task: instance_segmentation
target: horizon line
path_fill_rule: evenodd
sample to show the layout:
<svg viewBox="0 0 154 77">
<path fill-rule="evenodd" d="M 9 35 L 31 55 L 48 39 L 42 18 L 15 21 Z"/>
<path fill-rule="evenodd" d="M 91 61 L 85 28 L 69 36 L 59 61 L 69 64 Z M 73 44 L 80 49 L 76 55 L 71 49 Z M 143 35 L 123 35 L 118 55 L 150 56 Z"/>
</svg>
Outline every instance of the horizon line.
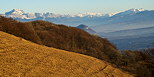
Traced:
<svg viewBox="0 0 154 77">
<path fill-rule="evenodd" d="M 50 13 L 62 15 L 77 15 L 81 14 L 94 13 L 99 14 L 97 13 L 104 14 L 109 14 L 116 13 L 120 12 L 118 13 L 126 11 L 133 9 L 136 9 L 134 10 L 139 9 L 137 10 L 141 9 L 145 10 L 146 12 L 147 9 L 141 8 L 135 8 L 127 9 L 123 11 L 117 11 L 109 13 L 105 13 L 101 12 L 103 13 L 99 12 L 86 12 L 74 14 L 62 14 L 51 12 L 26 12 L 24 10 L 20 9 L 13 8 L 12 10 L 1 13 L 0 14 L 4 14 L 13 10 L 20 10 L 24 11 L 26 13 Z M 152 11 L 150 10 L 154 10 L 154 9 L 148 9 L 149 10 Z"/>
</svg>

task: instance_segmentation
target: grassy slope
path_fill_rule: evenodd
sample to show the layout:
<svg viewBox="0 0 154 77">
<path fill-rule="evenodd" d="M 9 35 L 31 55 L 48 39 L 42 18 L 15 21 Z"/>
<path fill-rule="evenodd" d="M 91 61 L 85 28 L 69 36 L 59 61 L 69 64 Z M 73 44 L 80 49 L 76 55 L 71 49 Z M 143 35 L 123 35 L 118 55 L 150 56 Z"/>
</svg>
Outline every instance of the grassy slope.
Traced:
<svg viewBox="0 0 154 77">
<path fill-rule="evenodd" d="M 31 42 L 25 40 L 3 32 L 0 32 L 0 60 L 1 58 L 0 65 L 0 76 L 21 76 L 21 77 L 25 76 L 29 77 L 34 76 L 55 76 L 53 77 L 59 76 L 63 77 L 70 76 L 72 77 L 77 76 L 84 77 L 93 76 L 97 76 L 101 77 L 106 76 L 112 76 L 112 75 L 116 77 L 128 77 L 132 76 L 120 70 L 113 67 L 106 62 L 98 60 L 98 59 L 87 56 L 84 55 L 66 51 L 53 48 L 51 48 L 35 44 Z"/>
</svg>

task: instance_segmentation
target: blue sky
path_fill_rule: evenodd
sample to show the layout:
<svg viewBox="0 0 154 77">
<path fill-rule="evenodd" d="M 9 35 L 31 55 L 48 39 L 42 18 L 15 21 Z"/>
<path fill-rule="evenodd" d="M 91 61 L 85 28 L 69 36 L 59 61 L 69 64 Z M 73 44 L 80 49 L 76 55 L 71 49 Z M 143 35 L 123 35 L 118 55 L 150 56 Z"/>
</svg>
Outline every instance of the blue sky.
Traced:
<svg viewBox="0 0 154 77">
<path fill-rule="evenodd" d="M 13 9 L 21 9 L 25 11 L 26 12 L 49 12 L 61 14 L 75 14 L 89 12 L 95 12 L 106 13 L 110 13 L 114 12 L 127 10 L 133 8 L 142 8 L 150 10 L 154 10 L 154 0 L 0 0 L 0 13 L 5 13 L 3 12 L 9 11 Z"/>
</svg>

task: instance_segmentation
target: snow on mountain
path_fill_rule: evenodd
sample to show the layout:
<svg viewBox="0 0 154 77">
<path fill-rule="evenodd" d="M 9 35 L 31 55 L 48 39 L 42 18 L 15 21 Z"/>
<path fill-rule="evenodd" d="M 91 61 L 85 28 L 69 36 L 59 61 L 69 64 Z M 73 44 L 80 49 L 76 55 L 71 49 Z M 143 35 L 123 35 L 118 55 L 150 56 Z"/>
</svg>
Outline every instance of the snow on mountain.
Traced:
<svg viewBox="0 0 154 77">
<path fill-rule="evenodd" d="M 28 16 L 24 15 L 26 13 L 22 10 L 18 9 L 14 9 L 10 11 L 5 13 L 6 18 L 7 17 L 16 18 L 26 19 L 27 17 Z"/>
<path fill-rule="evenodd" d="M 43 17 L 44 14 L 42 13 L 35 13 L 35 16 L 39 18 L 39 17 Z"/>
<path fill-rule="evenodd" d="M 27 14 L 23 14 L 27 16 L 27 19 L 32 19 L 36 18 L 35 14 L 33 13 L 25 13 Z"/>
<path fill-rule="evenodd" d="M 110 17 L 111 17 L 121 12 L 115 12 L 113 13 L 105 14 L 108 15 Z"/>
<path fill-rule="evenodd" d="M 111 13 L 107 14 L 97 13 L 90 13 L 90 12 L 78 14 L 76 15 L 63 15 L 51 13 L 47 12 L 48 13 L 26 13 L 22 10 L 18 9 L 14 9 L 10 11 L 5 13 L 5 16 L 8 17 L 16 18 L 25 19 L 29 19 L 44 18 L 55 18 L 62 17 L 71 18 L 69 17 L 73 18 L 78 17 L 84 18 L 82 17 L 91 17 L 89 18 L 98 17 L 105 17 L 103 18 L 107 17 L 118 16 L 131 15 L 142 11 L 146 11 L 143 9 L 132 9 L 122 12 L 118 13 L 120 12 Z"/>
<path fill-rule="evenodd" d="M 24 19 L 28 19 L 41 18 L 39 17 L 44 18 L 50 18 L 65 17 L 82 17 L 80 18 L 87 17 L 91 17 L 89 18 L 96 17 L 105 17 L 120 16 L 131 15 L 135 14 L 139 12 L 145 11 L 145 10 L 141 8 L 142 9 L 132 9 L 122 12 L 118 12 L 106 14 L 98 13 L 90 13 L 90 12 L 78 14 L 76 15 L 62 15 L 46 12 L 48 13 L 26 13 L 22 10 L 18 9 L 14 9 L 10 11 L 5 13 L 6 18 L 7 17 L 18 18 Z"/>
<path fill-rule="evenodd" d="M 154 18 L 153 13 L 154 11 L 150 11 L 142 9 L 130 9 L 123 12 L 118 12 L 106 14 L 100 13 L 86 13 L 74 15 L 63 15 L 51 13 L 47 12 L 48 13 L 26 13 L 22 10 L 18 9 L 14 9 L 10 11 L 5 13 L 5 16 L 4 14 L 0 14 L 3 16 L 10 17 L 16 19 L 16 20 L 25 22 L 35 20 L 43 20 L 59 24 L 63 24 L 73 26 L 83 23 L 81 24 L 91 25 L 89 26 L 96 30 L 94 31 L 101 32 L 110 32 L 114 30 L 119 30 L 126 29 L 130 28 L 130 29 L 134 28 L 143 27 L 150 27 L 150 25 L 153 26 Z"/>
<path fill-rule="evenodd" d="M 88 13 L 90 12 L 81 14 L 73 15 L 63 15 L 51 13 L 47 12 L 48 13 L 26 13 L 22 10 L 18 9 L 14 9 L 10 11 L 5 13 L 5 16 L 8 17 L 15 18 L 28 19 L 42 18 L 52 18 L 65 17 L 99 17 L 104 15 L 100 13 Z"/>
<path fill-rule="evenodd" d="M 56 18 L 64 16 L 64 15 L 56 14 L 47 12 L 47 13 L 44 14 L 45 18 Z M 67 15 L 65 15 L 65 16 L 66 16 Z"/>
<path fill-rule="evenodd" d="M 23 10 L 18 9 L 14 9 L 10 11 L 5 13 L 7 15 L 21 15 L 25 13 Z"/>
<path fill-rule="evenodd" d="M 75 15 L 75 16 L 82 17 L 99 17 L 104 15 L 101 13 L 94 13 L 86 12 L 88 13 L 83 13 Z"/>
<path fill-rule="evenodd" d="M 140 11 L 136 10 L 138 11 L 129 10 L 129 12 L 129 14 L 127 10 L 127 15 L 120 15 L 121 13 L 115 15 L 105 20 L 101 23 L 101 22 L 97 25 L 93 27 L 92 27 L 95 31 L 103 33 L 106 32 L 112 32 L 120 30 L 133 29 L 137 28 L 152 27 L 154 26 L 154 10 L 147 10 L 138 12 Z M 131 14 L 130 12 L 131 11 Z"/>
<path fill-rule="evenodd" d="M 141 9 L 130 9 L 123 12 L 118 13 L 113 16 L 122 16 L 129 15 L 133 15 L 140 12 L 145 11 L 142 7 Z"/>
<path fill-rule="evenodd" d="M 18 9 L 14 9 L 10 11 L 5 13 L 5 16 L 8 17 L 14 18 L 25 19 L 30 19 L 43 18 L 54 18 L 59 17 L 62 15 L 50 13 L 49 12 L 45 13 L 26 13 L 22 10 Z M 3 14 L 3 16 L 4 16 L 4 15 Z"/>
</svg>

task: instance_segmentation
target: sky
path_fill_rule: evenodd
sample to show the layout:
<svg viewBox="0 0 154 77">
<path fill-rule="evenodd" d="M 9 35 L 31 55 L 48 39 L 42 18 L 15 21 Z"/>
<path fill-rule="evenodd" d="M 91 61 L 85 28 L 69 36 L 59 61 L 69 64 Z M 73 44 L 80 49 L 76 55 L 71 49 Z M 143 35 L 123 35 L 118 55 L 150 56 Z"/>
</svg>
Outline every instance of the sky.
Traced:
<svg viewBox="0 0 154 77">
<path fill-rule="evenodd" d="M 123 11 L 134 8 L 139 9 L 139 8 L 143 8 L 147 10 L 154 10 L 154 0 L 0 0 L 0 14 L 2 14 L 13 9 L 21 9 L 25 11 L 26 12 L 42 12 L 40 13 L 49 12 L 59 14 L 69 14 L 73 15 L 76 14 L 89 12 L 100 13 L 110 13 Z"/>
</svg>

